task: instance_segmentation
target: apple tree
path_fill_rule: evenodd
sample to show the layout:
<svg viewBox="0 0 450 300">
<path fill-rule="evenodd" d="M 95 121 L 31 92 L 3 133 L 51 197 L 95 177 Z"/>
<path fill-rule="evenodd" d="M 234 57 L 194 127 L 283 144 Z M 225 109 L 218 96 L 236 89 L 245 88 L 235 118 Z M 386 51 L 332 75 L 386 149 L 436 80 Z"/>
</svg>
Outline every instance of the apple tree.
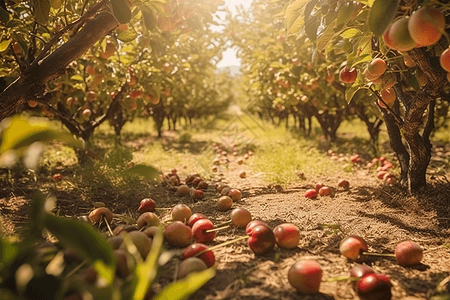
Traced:
<svg viewBox="0 0 450 300">
<path fill-rule="evenodd" d="M 426 185 L 426 172 L 430 161 L 432 148 L 430 136 L 436 125 L 436 113 L 444 114 L 448 105 L 448 86 L 447 73 L 450 69 L 450 55 L 448 35 L 445 29 L 448 6 L 438 2 L 427 2 L 395 0 L 325 1 L 310 0 L 278 1 L 284 6 L 283 12 L 288 33 L 299 37 L 306 36 L 314 45 L 311 59 L 323 55 L 330 57 L 343 50 L 345 54 L 340 72 L 340 80 L 346 84 L 345 98 L 350 103 L 363 95 L 367 102 L 376 103 L 385 121 L 392 148 L 398 158 L 401 169 L 401 178 L 400 183 L 410 191 L 418 190 Z"/>
</svg>

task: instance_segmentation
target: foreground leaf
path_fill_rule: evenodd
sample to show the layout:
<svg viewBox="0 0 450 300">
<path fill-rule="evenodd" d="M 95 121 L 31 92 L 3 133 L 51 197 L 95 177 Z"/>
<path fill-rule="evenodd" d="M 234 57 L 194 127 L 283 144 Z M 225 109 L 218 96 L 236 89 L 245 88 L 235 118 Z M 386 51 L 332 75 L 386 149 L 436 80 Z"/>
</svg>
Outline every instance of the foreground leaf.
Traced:
<svg viewBox="0 0 450 300">
<path fill-rule="evenodd" d="M 375 0 L 370 10 L 368 20 L 370 30 L 377 36 L 381 36 L 387 28 L 392 21 L 395 16 L 396 15 L 399 3 L 399 0 Z"/>
<path fill-rule="evenodd" d="M 115 265 L 112 248 L 102 236 L 90 225 L 77 221 L 64 218 L 59 218 L 48 213 L 45 218 L 44 225 L 52 234 L 56 236 L 63 245 L 74 250 L 86 259 L 93 263 L 97 271 L 101 277 L 105 278 L 109 285 L 111 283 L 114 277 Z"/>
<path fill-rule="evenodd" d="M 215 268 L 209 268 L 203 271 L 192 273 L 183 279 L 173 283 L 168 286 L 159 294 L 152 299 L 157 300 L 163 300 L 167 299 L 174 300 L 179 300 L 186 299 L 194 293 L 215 276 L 216 272 Z"/>
</svg>

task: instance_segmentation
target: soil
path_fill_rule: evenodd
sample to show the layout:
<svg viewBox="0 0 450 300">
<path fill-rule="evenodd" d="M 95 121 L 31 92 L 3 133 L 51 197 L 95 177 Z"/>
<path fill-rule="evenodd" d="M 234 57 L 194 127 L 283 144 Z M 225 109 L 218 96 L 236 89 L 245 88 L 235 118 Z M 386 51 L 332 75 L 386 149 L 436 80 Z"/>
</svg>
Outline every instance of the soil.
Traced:
<svg viewBox="0 0 450 300">
<path fill-rule="evenodd" d="M 203 200 L 195 202 L 188 197 L 176 197 L 170 188 L 159 185 L 147 191 L 148 196 L 156 200 L 159 214 L 163 221 L 170 221 L 170 208 L 179 203 L 190 205 L 192 211 L 205 214 L 217 225 L 229 222 L 229 212 L 219 212 L 214 205 L 219 197 L 215 190 L 216 184 L 225 183 L 242 191 L 242 200 L 234 203 L 232 207 L 244 207 L 252 213 L 253 219 L 262 220 L 272 227 L 287 222 L 297 225 L 301 231 L 301 240 L 297 248 L 290 250 L 277 249 L 268 255 L 255 256 L 244 241 L 214 250 L 217 262 L 217 275 L 195 294 L 190 299 L 223 299 L 353 299 L 357 298 L 349 282 L 322 282 L 319 295 L 303 295 L 296 292 L 287 281 L 287 271 L 297 261 L 303 259 L 314 259 L 322 265 L 324 280 L 335 277 L 348 276 L 350 269 L 357 263 L 349 261 L 339 254 L 339 242 L 346 236 L 352 234 L 364 237 L 372 252 L 392 253 L 399 242 L 411 240 L 420 244 L 426 251 L 422 264 L 416 267 L 404 267 L 397 265 L 394 258 L 371 257 L 366 263 L 377 272 L 388 275 L 393 285 L 393 299 L 428 299 L 435 293 L 437 284 L 450 275 L 450 250 L 448 246 L 450 239 L 450 185 L 445 175 L 435 175 L 429 178 L 429 188 L 415 195 L 406 194 L 397 187 L 387 185 L 363 168 L 353 174 L 339 174 L 350 181 L 349 190 L 336 189 L 339 177 L 317 177 L 308 173 L 293 186 L 284 187 L 265 183 L 261 173 L 253 173 L 250 167 L 251 157 L 241 165 L 237 164 L 237 158 L 228 153 L 229 167 L 221 166 L 212 180 Z M 11 192 L 0 194 L 0 206 L 2 230 L 9 234 L 17 231 L 26 219 L 29 205 L 28 199 L 29 191 L 22 190 L 20 195 Z M 58 210 L 62 215 L 87 214 L 92 207 L 91 202 L 76 195 L 55 189 Z M 311 200 L 304 197 L 304 192 L 320 181 L 333 189 L 332 195 Z M 117 214 L 123 214 L 137 218 L 137 208 L 141 199 L 134 199 L 135 212 L 127 205 L 119 205 L 104 199 L 105 204 Z M 220 232 L 212 245 L 228 241 L 245 234 L 243 229 L 231 228 Z M 178 262 L 174 260 L 161 276 L 158 284 L 153 287 L 156 292 L 173 280 L 174 270 Z M 247 178 L 239 178 L 240 170 L 246 170 Z M 123 221 L 119 218 L 114 218 L 113 227 Z M 188 174 L 179 171 L 182 180 Z"/>
</svg>

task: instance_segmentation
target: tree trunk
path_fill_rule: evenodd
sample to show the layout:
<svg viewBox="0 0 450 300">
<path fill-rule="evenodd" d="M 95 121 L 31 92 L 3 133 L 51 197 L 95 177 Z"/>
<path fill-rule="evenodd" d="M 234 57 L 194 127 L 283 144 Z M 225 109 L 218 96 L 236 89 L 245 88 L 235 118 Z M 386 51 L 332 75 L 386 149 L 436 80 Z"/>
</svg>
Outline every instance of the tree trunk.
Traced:
<svg viewBox="0 0 450 300">
<path fill-rule="evenodd" d="M 425 130 L 423 137 L 419 133 L 423 123 L 423 116 L 425 111 L 432 101 L 439 97 L 443 86 L 446 80 L 445 74 L 436 61 L 433 67 L 424 48 L 417 48 L 407 52 L 425 74 L 428 78 L 428 84 L 418 92 L 409 106 L 407 106 L 402 130 L 409 149 L 410 159 L 408 174 L 408 187 L 409 191 L 417 190 L 426 185 L 426 171 L 431 158 L 431 144 L 428 137 L 432 130 Z M 431 118 L 434 119 L 434 110 L 428 112 Z M 427 124 L 427 127 L 433 125 Z"/>
<path fill-rule="evenodd" d="M 119 24 L 110 12 L 101 12 L 90 21 L 68 41 L 45 58 L 39 63 L 30 68 L 27 73 L 22 75 L 5 89 L 0 95 L 0 121 L 7 117 L 12 115 L 28 100 L 35 100 L 41 98 L 45 92 L 45 83 L 57 78 L 66 72 L 67 65 L 82 55 L 92 46 L 109 32 L 117 27 Z"/>
</svg>

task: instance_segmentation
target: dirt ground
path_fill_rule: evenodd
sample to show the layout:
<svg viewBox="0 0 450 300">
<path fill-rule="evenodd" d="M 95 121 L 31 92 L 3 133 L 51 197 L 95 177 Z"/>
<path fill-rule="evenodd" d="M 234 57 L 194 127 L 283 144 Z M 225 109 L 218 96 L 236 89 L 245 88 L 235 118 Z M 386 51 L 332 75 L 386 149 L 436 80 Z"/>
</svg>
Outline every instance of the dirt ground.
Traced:
<svg viewBox="0 0 450 300">
<path fill-rule="evenodd" d="M 245 241 L 214 250 L 217 262 L 217 275 L 190 299 L 223 299 L 353 299 L 357 298 L 349 282 L 322 282 L 319 295 L 303 295 L 296 292 L 287 281 L 287 271 L 297 261 L 303 259 L 315 259 L 323 267 L 323 279 L 345 276 L 356 263 L 349 261 L 339 254 L 338 246 L 341 239 L 350 234 L 361 235 L 368 242 L 370 251 L 392 253 L 399 242 L 409 240 L 419 243 L 426 251 L 421 266 L 410 268 L 398 266 L 393 258 L 372 258 L 366 263 L 376 271 L 388 275 L 393 285 L 393 299 L 427 299 L 434 294 L 438 283 L 450 275 L 450 249 L 444 245 L 450 243 L 450 185 L 445 176 L 435 176 L 429 180 L 430 188 L 414 196 L 403 193 L 396 187 L 384 184 L 363 168 L 354 174 L 342 173 L 350 183 L 350 190 L 337 190 L 338 177 L 316 177 L 312 174 L 305 174 L 305 179 L 287 188 L 269 185 L 263 181 L 263 174 L 253 173 L 249 165 L 252 158 L 238 166 L 236 157 L 229 155 L 230 163 L 228 168 L 220 167 L 206 192 L 203 200 L 196 202 L 189 198 L 175 197 L 173 192 L 161 187 L 153 187 L 147 195 L 155 200 L 162 220 L 168 220 L 170 208 L 179 203 L 190 205 L 192 211 L 206 214 L 216 225 L 229 221 L 229 212 L 221 212 L 216 209 L 216 200 L 220 197 L 215 191 L 216 183 L 226 183 L 242 191 L 242 200 L 233 204 L 233 208 L 244 207 L 252 213 L 253 219 L 262 220 L 272 227 L 287 222 L 297 225 L 301 231 L 301 243 L 293 250 L 276 249 L 273 253 L 255 257 Z M 17 192 L 0 195 L 1 229 L 8 234 L 18 230 L 27 217 L 29 204 L 27 198 L 29 190 L 18 190 Z M 90 202 L 60 190 L 55 190 L 58 210 L 64 215 L 87 214 L 92 207 Z M 332 195 L 311 200 L 304 197 L 304 191 L 320 181 L 334 189 Z M 213 245 L 244 235 L 245 231 L 241 229 L 228 229 L 218 233 Z M 104 201 L 117 214 L 124 213 L 137 218 L 137 211 L 128 206 Z M 170 271 L 161 274 L 160 285 L 154 286 L 155 292 L 173 279 L 173 271 L 177 262 L 173 262 Z M 240 170 L 247 171 L 247 177 L 243 179 L 238 176 Z M 180 166 L 180 176 L 183 181 L 187 174 Z M 121 223 L 120 219 L 114 218 L 113 225 Z M 134 206 L 138 207 L 140 199 L 135 199 Z"/>
</svg>

